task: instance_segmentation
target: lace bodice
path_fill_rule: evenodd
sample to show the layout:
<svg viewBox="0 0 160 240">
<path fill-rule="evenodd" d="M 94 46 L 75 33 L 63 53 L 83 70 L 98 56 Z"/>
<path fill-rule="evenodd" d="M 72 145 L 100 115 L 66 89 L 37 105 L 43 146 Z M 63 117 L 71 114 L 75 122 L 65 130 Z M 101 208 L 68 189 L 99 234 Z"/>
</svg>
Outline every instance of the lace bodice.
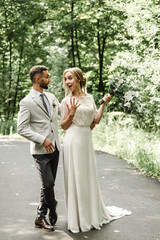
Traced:
<svg viewBox="0 0 160 240">
<path fill-rule="evenodd" d="M 80 126 L 90 126 L 90 125 L 97 116 L 97 111 L 95 103 L 93 98 L 92 95 L 88 94 L 85 95 L 87 96 L 74 97 L 77 99 L 78 99 L 80 104 L 81 104 L 77 109 L 72 122 L 77 125 Z M 67 117 L 69 113 L 67 105 L 67 103 L 70 107 L 70 97 L 69 95 L 63 99 L 61 105 L 61 112 L 62 120 L 63 120 Z"/>
</svg>

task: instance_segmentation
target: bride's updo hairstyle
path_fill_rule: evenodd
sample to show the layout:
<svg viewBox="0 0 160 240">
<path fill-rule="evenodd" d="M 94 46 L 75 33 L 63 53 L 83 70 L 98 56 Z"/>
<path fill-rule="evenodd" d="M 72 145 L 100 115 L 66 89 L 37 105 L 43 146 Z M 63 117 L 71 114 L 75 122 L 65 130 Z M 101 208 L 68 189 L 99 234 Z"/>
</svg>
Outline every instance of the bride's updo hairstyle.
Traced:
<svg viewBox="0 0 160 240">
<path fill-rule="evenodd" d="M 73 73 L 72 74 L 76 80 L 77 81 L 77 85 L 79 89 L 79 92 L 83 92 L 81 91 L 85 92 L 86 85 L 87 81 L 87 79 L 83 74 L 83 73 L 81 69 L 77 67 L 73 67 L 73 68 L 66 69 L 63 73 L 63 86 L 65 90 L 66 96 L 68 92 L 68 88 L 66 88 L 65 83 L 65 76 L 67 72 Z"/>
</svg>

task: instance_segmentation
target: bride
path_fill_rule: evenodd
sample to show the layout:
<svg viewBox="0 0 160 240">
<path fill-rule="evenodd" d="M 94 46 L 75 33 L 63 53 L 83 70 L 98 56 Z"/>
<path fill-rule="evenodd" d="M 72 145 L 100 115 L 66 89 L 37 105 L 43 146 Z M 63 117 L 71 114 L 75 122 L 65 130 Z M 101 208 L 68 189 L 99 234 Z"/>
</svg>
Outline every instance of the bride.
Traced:
<svg viewBox="0 0 160 240">
<path fill-rule="evenodd" d="M 106 102 L 110 102 L 111 97 L 105 94 L 105 101 L 97 111 L 92 95 L 85 93 L 86 80 L 80 68 L 71 68 L 64 71 L 63 76 L 65 89 L 71 92 L 62 101 L 62 116 L 61 125 L 64 130 L 66 130 L 66 134 L 64 139 L 63 150 L 64 177 L 66 205 L 68 218 L 68 230 L 74 233 L 78 233 L 80 231 L 85 232 L 93 229 L 100 229 L 102 225 L 108 223 L 113 220 L 131 214 L 129 211 L 115 207 L 106 207 L 103 201 L 99 185 L 96 166 L 96 162 L 92 139 L 92 134 L 91 130 L 94 126 L 94 125 L 99 123 L 102 117 Z"/>
</svg>

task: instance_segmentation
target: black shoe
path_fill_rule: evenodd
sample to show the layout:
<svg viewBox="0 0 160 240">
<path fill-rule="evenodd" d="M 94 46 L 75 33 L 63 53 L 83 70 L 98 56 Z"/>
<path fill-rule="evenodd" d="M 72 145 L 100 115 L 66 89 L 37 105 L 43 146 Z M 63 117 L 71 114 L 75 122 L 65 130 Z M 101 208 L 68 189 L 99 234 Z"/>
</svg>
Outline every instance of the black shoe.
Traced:
<svg viewBox="0 0 160 240">
<path fill-rule="evenodd" d="M 49 219 L 50 223 L 52 226 L 55 225 L 56 221 L 57 223 L 58 215 L 56 211 L 57 206 L 58 202 L 56 202 L 55 207 L 53 212 L 50 211 L 49 214 Z"/>
<path fill-rule="evenodd" d="M 44 229 L 50 231 L 54 231 L 54 230 L 53 226 L 50 225 L 45 218 L 43 219 L 36 219 L 35 222 L 35 228 L 39 228 Z"/>
</svg>

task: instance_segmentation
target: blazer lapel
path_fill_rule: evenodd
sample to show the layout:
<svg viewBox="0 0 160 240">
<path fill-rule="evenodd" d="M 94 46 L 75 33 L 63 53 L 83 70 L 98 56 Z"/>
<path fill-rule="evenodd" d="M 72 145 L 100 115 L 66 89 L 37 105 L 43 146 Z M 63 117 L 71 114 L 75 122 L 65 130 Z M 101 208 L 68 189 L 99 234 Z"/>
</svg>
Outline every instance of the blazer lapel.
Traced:
<svg viewBox="0 0 160 240">
<path fill-rule="evenodd" d="M 33 100 L 45 113 L 50 117 L 48 112 L 46 110 L 39 96 L 38 96 L 32 92 L 30 92 L 30 95 Z"/>
</svg>

